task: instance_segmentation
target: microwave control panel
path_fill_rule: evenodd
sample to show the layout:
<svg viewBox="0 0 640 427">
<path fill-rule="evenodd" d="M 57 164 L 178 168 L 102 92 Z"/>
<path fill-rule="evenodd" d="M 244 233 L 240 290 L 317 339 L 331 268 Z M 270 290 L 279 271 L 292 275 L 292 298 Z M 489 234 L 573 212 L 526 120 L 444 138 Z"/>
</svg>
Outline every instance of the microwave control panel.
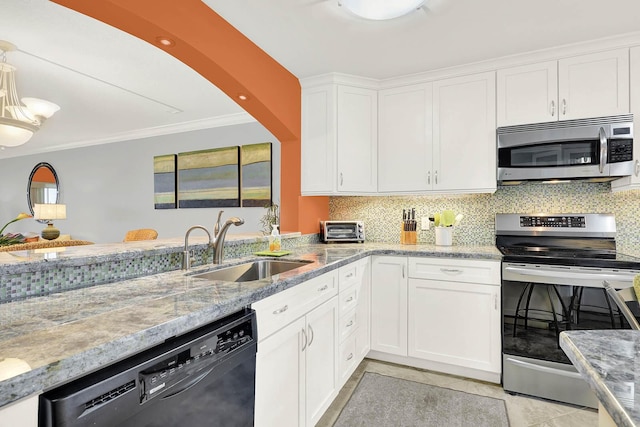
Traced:
<svg viewBox="0 0 640 427">
<path fill-rule="evenodd" d="M 609 142 L 609 150 L 608 163 L 613 163 L 624 162 L 633 160 L 633 139 L 614 139 Z"/>
</svg>

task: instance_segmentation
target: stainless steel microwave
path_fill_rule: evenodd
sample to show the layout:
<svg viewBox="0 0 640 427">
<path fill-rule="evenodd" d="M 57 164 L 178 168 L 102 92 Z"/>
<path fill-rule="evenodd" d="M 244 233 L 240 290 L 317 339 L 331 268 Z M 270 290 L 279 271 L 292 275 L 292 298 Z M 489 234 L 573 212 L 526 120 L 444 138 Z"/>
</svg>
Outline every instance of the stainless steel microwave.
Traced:
<svg viewBox="0 0 640 427">
<path fill-rule="evenodd" d="M 523 181 L 584 180 L 597 181 L 608 181 L 634 173 L 633 146 L 633 115 L 614 116 L 503 127 L 497 129 L 498 182 L 502 184 L 516 184 Z"/>
<path fill-rule="evenodd" d="M 325 243 L 336 242 L 364 242 L 365 238 L 364 225 L 363 221 L 320 221 L 320 240 Z"/>
</svg>

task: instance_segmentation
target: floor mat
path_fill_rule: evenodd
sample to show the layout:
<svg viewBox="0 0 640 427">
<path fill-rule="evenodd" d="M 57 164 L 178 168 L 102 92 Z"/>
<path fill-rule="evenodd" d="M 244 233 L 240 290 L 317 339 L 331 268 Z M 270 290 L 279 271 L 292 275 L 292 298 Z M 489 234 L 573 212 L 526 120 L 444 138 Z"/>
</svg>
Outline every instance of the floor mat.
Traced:
<svg viewBox="0 0 640 427">
<path fill-rule="evenodd" d="M 463 427 L 467 426 L 480 427 L 508 427 L 509 423 L 505 404 L 503 400 L 448 389 L 368 372 L 366 372 L 333 427 L 373 426 L 378 427 L 425 427 L 429 426 L 446 427 Z"/>
</svg>

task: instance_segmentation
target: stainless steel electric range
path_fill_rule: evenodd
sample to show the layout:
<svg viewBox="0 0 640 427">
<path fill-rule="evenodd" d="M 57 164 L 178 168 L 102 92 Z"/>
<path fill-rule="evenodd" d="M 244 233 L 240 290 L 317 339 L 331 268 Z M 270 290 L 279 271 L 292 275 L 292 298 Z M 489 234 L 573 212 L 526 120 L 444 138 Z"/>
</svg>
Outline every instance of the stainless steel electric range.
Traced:
<svg viewBox="0 0 640 427">
<path fill-rule="evenodd" d="M 603 286 L 604 279 L 617 288 L 632 287 L 634 276 L 640 272 L 640 259 L 616 252 L 616 230 L 615 217 L 611 214 L 496 214 L 496 245 L 503 255 L 502 268 L 502 320 L 503 388 L 509 392 L 526 394 L 578 405 L 597 407 L 597 400 L 559 346 L 559 333 L 566 330 L 630 328 L 608 296 Z"/>
</svg>

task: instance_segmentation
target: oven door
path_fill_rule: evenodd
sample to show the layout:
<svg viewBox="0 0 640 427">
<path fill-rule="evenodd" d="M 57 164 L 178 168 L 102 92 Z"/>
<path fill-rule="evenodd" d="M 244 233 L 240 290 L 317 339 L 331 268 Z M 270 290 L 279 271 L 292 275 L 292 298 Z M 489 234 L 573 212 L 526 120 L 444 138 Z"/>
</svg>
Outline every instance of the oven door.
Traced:
<svg viewBox="0 0 640 427">
<path fill-rule="evenodd" d="M 597 400 L 559 345 L 559 333 L 566 330 L 630 328 L 608 296 L 602 284 L 603 280 L 609 281 L 617 288 L 632 286 L 636 271 L 625 271 L 610 269 L 510 263 L 503 262 L 502 271 L 503 386 L 505 390 L 541 397 L 578 405 L 597 407 Z"/>
</svg>

